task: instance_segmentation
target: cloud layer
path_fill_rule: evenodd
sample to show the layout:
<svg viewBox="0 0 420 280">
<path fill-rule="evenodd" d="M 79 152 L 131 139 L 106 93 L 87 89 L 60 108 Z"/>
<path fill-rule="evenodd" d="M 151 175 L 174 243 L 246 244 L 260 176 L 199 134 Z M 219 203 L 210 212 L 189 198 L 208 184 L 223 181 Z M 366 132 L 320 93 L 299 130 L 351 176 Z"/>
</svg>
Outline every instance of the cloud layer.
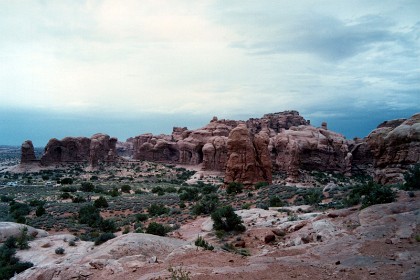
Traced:
<svg viewBox="0 0 420 280">
<path fill-rule="evenodd" d="M 146 115 L 184 114 L 193 118 L 216 115 L 223 117 L 251 116 L 255 117 L 268 112 L 297 109 L 307 118 L 316 119 L 348 118 L 362 112 L 375 112 L 376 116 L 387 116 L 389 111 L 411 113 L 419 110 L 420 98 L 420 23 L 418 16 L 420 5 L 418 1 L 322 1 L 315 3 L 311 1 L 229 1 L 205 0 L 201 1 L 129 0 L 123 2 L 107 0 L 75 1 L 29 1 L 22 0 L 0 2 L 0 109 L 38 110 L 53 114 L 96 115 L 105 113 L 110 117 L 123 115 L 134 120 Z"/>
</svg>

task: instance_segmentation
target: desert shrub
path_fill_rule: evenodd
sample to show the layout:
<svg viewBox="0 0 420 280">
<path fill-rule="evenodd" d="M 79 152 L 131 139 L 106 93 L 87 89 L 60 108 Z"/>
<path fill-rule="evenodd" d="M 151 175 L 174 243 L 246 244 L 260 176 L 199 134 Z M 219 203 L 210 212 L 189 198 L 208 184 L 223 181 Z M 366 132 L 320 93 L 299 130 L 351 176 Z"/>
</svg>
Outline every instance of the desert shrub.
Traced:
<svg viewBox="0 0 420 280">
<path fill-rule="evenodd" d="M 158 187 L 154 187 L 151 192 L 154 193 L 159 194 L 157 195 L 161 196 L 165 194 L 165 190 L 160 186 L 156 186 Z"/>
<path fill-rule="evenodd" d="M 55 253 L 59 255 L 61 255 L 65 253 L 65 249 L 61 247 L 59 247 L 55 249 Z"/>
<path fill-rule="evenodd" d="M 211 217 L 214 223 L 212 227 L 216 230 L 233 231 L 238 231 L 242 232 L 246 229 L 241 218 L 234 212 L 233 208 L 229 205 L 229 206 L 222 207 L 214 211 L 211 215 Z"/>
<path fill-rule="evenodd" d="M 166 230 L 164 225 L 155 222 L 151 222 L 146 229 L 146 233 L 155 235 L 164 236 L 166 234 Z"/>
<path fill-rule="evenodd" d="M 139 213 L 135 215 L 137 221 L 143 222 L 144 221 L 148 220 L 148 218 L 149 218 L 147 214 L 141 213 Z"/>
<path fill-rule="evenodd" d="M 93 227 L 98 226 L 102 220 L 99 211 L 95 206 L 91 205 L 87 205 L 80 208 L 78 215 L 79 222 L 83 224 L 86 224 Z"/>
<path fill-rule="evenodd" d="M 12 238 L 8 238 L 4 244 L 0 246 L 0 279 L 9 279 L 13 277 L 15 273 L 19 273 L 33 266 L 33 264 L 29 262 L 19 262 L 19 258 L 15 257 L 16 249 L 16 240 Z"/>
<path fill-rule="evenodd" d="M 191 272 L 185 270 L 181 267 L 177 268 L 170 266 L 168 269 L 168 270 L 171 274 L 171 278 L 169 279 L 176 280 L 190 280 L 190 276 Z"/>
<path fill-rule="evenodd" d="M 90 182 L 82 182 L 81 184 L 80 191 L 87 192 L 93 192 L 95 190 L 95 186 Z"/>
<path fill-rule="evenodd" d="M 158 204 L 152 204 L 148 209 L 149 215 L 154 216 L 159 216 L 164 214 L 169 213 L 169 208 L 165 207 L 164 205 Z"/>
<path fill-rule="evenodd" d="M 218 187 L 213 185 L 207 184 L 205 185 L 201 188 L 201 193 L 204 195 L 213 193 L 217 192 L 218 188 Z"/>
<path fill-rule="evenodd" d="M 243 190 L 243 184 L 236 182 L 230 182 L 227 187 L 226 192 L 228 194 L 237 194 L 242 192 Z"/>
<path fill-rule="evenodd" d="M 0 196 L 0 201 L 3 202 L 10 202 L 14 201 L 14 198 L 9 196 L 3 195 Z"/>
<path fill-rule="evenodd" d="M 63 192 L 60 196 L 61 199 L 69 199 L 73 198 L 71 194 L 67 192 Z"/>
<path fill-rule="evenodd" d="M 72 202 L 75 203 L 81 203 L 86 202 L 86 199 L 80 195 L 75 195 L 77 196 L 72 197 Z"/>
<path fill-rule="evenodd" d="M 191 187 L 181 187 L 178 191 L 179 196 L 180 200 L 185 201 L 194 201 L 198 199 L 199 191 L 197 188 Z"/>
<path fill-rule="evenodd" d="M 30 213 L 30 209 L 29 205 L 25 204 L 26 203 L 21 203 L 13 201 L 9 203 L 9 212 L 10 214 L 16 222 L 21 223 L 25 223 L 25 216 L 29 214 Z"/>
<path fill-rule="evenodd" d="M 121 192 L 128 193 L 130 193 L 131 189 L 131 186 L 129 185 L 123 185 L 121 188 Z"/>
<path fill-rule="evenodd" d="M 271 196 L 269 200 L 269 203 L 270 207 L 280 207 L 284 206 L 284 204 L 282 200 L 277 196 Z"/>
<path fill-rule="evenodd" d="M 77 191 L 76 187 L 72 186 L 64 186 L 59 189 L 63 192 L 75 192 Z"/>
<path fill-rule="evenodd" d="M 113 189 L 109 191 L 109 195 L 113 197 L 116 197 L 120 195 L 120 194 L 117 188 L 115 186 Z"/>
<path fill-rule="evenodd" d="M 66 177 L 60 180 L 61 185 L 62 184 L 65 185 L 69 185 L 73 183 L 73 179 L 69 177 Z"/>
<path fill-rule="evenodd" d="M 204 195 L 200 201 L 193 208 L 193 214 L 196 215 L 205 214 L 209 214 L 215 210 L 218 207 L 219 203 L 219 199 L 217 195 L 215 194 L 207 194 L 209 195 Z"/>
<path fill-rule="evenodd" d="M 404 176 L 405 182 L 402 188 L 405 190 L 420 190 L 420 164 L 417 164 L 408 171 Z"/>
<path fill-rule="evenodd" d="M 93 191 L 93 192 L 98 193 L 104 193 L 104 189 L 103 188 L 99 186 L 95 186 L 94 190 Z"/>
<path fill-rule="evenodd" d="M 75 240 L 69 240 L 68 243 L 68 245 L 73 247 L 77 245 L 76 244 Z"/>
<path fill-rule="evenodd" d="M 94 201 L 94 206 L 97 208 L 107 208 L 109 205 L 105 197 L 101 196 L 99 198 Z"/>
<path fill-rule="evenodd" d="M 250 203 L 246 203 L 242 205 L 241 208 L 246 210 L 250 209 L 250 208 L 252 204 Z"/>
<path fill-rule="evenodd" d="M 315 189 L 310 189 L 306 191 L 307 192 L 303 195 L 304 203 L 307 204 L 312 205 L 316 205 L 322 202 L 323 195 L 321 189 L 317 189 L 313 188 Z"/>
<path fill-rule="evenodd" d="M 32 207 L 41 206 L 45 205 L 45 201 L 34 199 L 33 199 L 29 201 L 29 205 Z"/>
<path fill-rule="evenodd" d="M 29 235 L 28 234 L 28 229 L 27 227 L 23 227 L 20 231 L 20 232 L 17 238 L 16 239 L 16 244 L 17 248 L 21 249 L 21 250 L 30 248 L 28 241 L 31 239 Z"/>
<path fill-rule="evenodd" d="M 204 248 L 206 250 L 213 250 L 214 248 L 215 247 L 211 245 L 206 241 L 205 241 L 203 237 L 199 236 L 198 237 L 195 241 L 195 244 L 196 246 Z"/>
<path fill-rule="evenodd" d="M 376 204 L 389 203 L 395 201 L 396 196 L 394 191 L 392 190 L 390 186 L 385 186 L 377 184 L 372 181 L 368 183 L 363 185 L 359 185 L 353 188 L 348 197 L 344 200 L 344 204 L 348 206 L 355 205 L 361 203 L 363 208 Z"/>
<path fill-rule="evenodd" d="M 254 189 L 258 189 L 257 190 L 261 188 L 262 187 L 267 186 L 270 184 L 267 182 L 257 182 L 254 187 L 256 188 Z"/>
<path fill-rule="evenodd" d="M 96 239 L 94 244 L 97 246 L 102 244 L 107 241 L 116 237 L 113 233 L 109 232 L 105 232 L 105 233 L 100 234 L 98 238 Z"/>
<path fill-rule="evenodd" d="M 100 224 L 99 222 L 99 227 L 102 231 L 107 232 L 115 232 L 117 229 L 114 221 L 109 219 L 101 219 Z"/>
<path fill-rule="evenodd" d="M 128 226 L 126 226 L 123 231 L 122 234 L 128 234 L 130 231 L 130 227 Z"/>
<path fill-rule="evenodd" d="M 46 212 L 45 208 L 41 205 L 39 205 L 36 210 L 35 213 L 37 217 L 39 217 L 45 214 Z"/>
</svg>

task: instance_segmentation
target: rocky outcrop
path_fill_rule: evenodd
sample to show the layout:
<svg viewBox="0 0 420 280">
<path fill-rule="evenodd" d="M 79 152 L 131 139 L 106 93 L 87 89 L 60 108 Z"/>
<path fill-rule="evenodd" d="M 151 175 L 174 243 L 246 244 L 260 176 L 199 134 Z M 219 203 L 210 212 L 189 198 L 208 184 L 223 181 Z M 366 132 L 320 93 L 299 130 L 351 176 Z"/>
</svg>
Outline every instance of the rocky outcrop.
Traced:
<svg viewBox="0 0 420 280">
<path fill-rule="evenodd" d="M 271 131 L 271 135 L 279 133 L 283 130 L 302 125 L 309 125 L 309 121 L 305 120 L 302 116 L 299 115 L 299 112 L 292 110 L 293 111 L 288 111 L 266 114 L 261 118 L 253 118 L 249 119 L 246 123 L 247 126 L 250 130 L 253 135 L 261 131 L 263 127 L 268 127 L 269 131 Z"/>
<path fill-rule="evenodd" d="M 286 172 L 290 180 L 294 181 L 298 179 L 300 170 L 334 171 L 338 171 L 342 173 L 349 173 L 351 170 L 351 154 L 348 149 L 347 141 L 343 135 L 321 128 L 317 128 L 307 125 L 301 125 L 303 126 L 293 127 L 278 134 L 273 138 L 270 147 L 275 160 L 275 168 L 281 171 Z"/>
<path fill-rule="evenodd" d="M 99 133 L 92 136 L 90 140 L 89 164 L 93 167 L 97 166 L 99 162 L 115 162 L 118 158 L 117 154 L 116 149 L 117 138 L 111 137 L 108 135 Z"/>
<path fill-rule="evenodd" d="M 378 126 L 378 128 L 371 132 L 366 139 L 366 141 L 373 155 L 373 160 L 375 181 L 383 184 L 400 183 L 404 180 L 403 175 L 408 169 L 412 165 L 420 162 L 420 113 L 414 115 L 410 118 L 405 120 L 398 120 L 385 122 Z"/>
<path fill-rule="evenodd" d="M 25 227 L 27 230 L 27 234 L 32 237 L 45 237 L 49 235 L 46 231 L 34 228 L 28 225 L 11 222 L 0 222 L 0 242 L 5 242 L 8 238 L 14 236 L 12 237 L 18 238 L 21 234 Z"/>
<path fill-rule="evenodd" d="M 21 164 L 30 163 L 35 161 L 36 159 L 34 148 L 33 144 L 31 140 L 27 140 L 21 144 Z"/>
<path fill-rule="evenodd" d="M 90 144 L 91 140 L 86 137 L 66 137 L 61 140 L 54 138 L 50 140 L 45 148 L 44 153 L 41 158 L 41 164 L 46 166 L 58 163 L 85 162 L 89 161 L 90 149 Z"/>
<path fill-rule="evenodd" d="M 272 179 L 271 161 L 268 150 L 269 137 L 266 131 L 262 131 L 253 138 L 245 124 L 239 124 L 236 128 L 232 130 L 227 141 L 228 158 L 226 166 L 225 183 L 238 182 L 248 185 L 263 181 L 271 183 Z"/>
<path fill-rule="evenodd" d="M 133 142 L 134 150 L 134 154 L 133 158 L 139 160 L 145 160 L 163 162 L 177 162 L 179 158 L 179 151 L 177 146 L 175 142 L 171 141 L 167 136 L 162 135 L 158 136 L 154 136 L 150 133 L 135 137 Z"/>
<path fill-rule="evenodd" d="M 118 159 L 116 148 L 117 139 L 104 134 L 94 134 L 91 138 L 83 137 L 66 137 L 60 140 L 54 138 L 50 140 L 45 148 L 44 153 L 40 160 L 42 165 L 46 166 L 59 163 L 89 162 L 92 166 L 96 166 L 100 161 L 114 161 Z"/>
</svg>

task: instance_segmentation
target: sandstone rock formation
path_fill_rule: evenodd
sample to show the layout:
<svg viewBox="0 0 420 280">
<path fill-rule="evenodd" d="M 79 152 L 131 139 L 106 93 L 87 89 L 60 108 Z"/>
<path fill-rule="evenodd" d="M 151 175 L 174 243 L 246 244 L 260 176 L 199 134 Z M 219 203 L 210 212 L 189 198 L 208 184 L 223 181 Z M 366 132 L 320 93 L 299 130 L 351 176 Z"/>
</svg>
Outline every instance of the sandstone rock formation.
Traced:
<svg viewBox="0 0 420 280">
<path fill-rule="evenodd" d="M 408 169 L 412 165 L 420 162 L 420 113 L 419 113 L 406 120 L 397 120 L 385 122 L 380 125 L 373 131 L 369 134 L 366 141 L 373 155 L 373 162 L 375 170 L 375 180 L 380 183 L 384 184 L 393 183 L 399 183 L 403 181 L 403 175 Z"/>
<path fill-rule="evenodd" d="M 30 163 L 35 161 L 36 159 L 35 153 L 32 141 L 30 140 L 26 140 L 21 146 L 21 164 Z"/>
<path fill-rule="evenodd" d="M 90 140 L 89 157 L 89 163 L 92 167 L 96 167 L 99 162 L 111 162 L 116 161 L 118 157 L 116 152 L 116 148 L 117 138 L 111 137 L 108 135 L 99 133 L 92 136 Z"/>
<path fill-rule="evenodd" d="M 286 172 L 290 180 L 296 180 L 299 176 L 299 170 L 303 169 L 307 170 L 328 171 L 338 171 L 342 173 L 347 173 L 351 171 L 351 153 L 349 156 L 347 141 L 343 135 L 321 128 L 316 128 L 312 126 L 304 125 L 297 127 L 293 127 L 278 134 L 272 139 L 271 152 L 274 156 L 275 160 L 275 168 L 281 171 Z"/>
<path fill-rule="evenodd" d="M 57 163 L 80 162 L 84 162 L 88 161 L 90 152 L 90 139 L 86 137 L 66 137 L 61 140 L 54 138 L 50 140 L 45 148 L 44 153 L 41 158 L 41 164 L 45 166 Z"/>
<path fill-rule="evenodd" d="M 27 235 L 34 237 L 45 237 L 49 235 L 46 231 L 34 228 L 28 225 L 11 222 L 0 222 L 0 243 L 5 241 L 10 237 L 12 236 L 18 238 L 24 228 L 28 229 Z"/>
<path fill-rule="evenodd" d="M 41 165 L 47 166 L 58 163 L 89 162 L 92 166 L 96 166 L 99 161 L 114 161 L 118 159 L 116 148 L 117 138 L 112 138 L 105 134 L 94 134 L 91 138 L 83 137 L 65 137 L 64 139 L 60 140 L 54 138 L 50 140 L 45 148 L 44 153 L 41 158 Z"/>
<path fill-rule="evenodd" d="M 226 166 L 225 183 L 236 182 L 247 184 L 252 184 L 263 181 L 271 183 L 272 181 L 272 173 L 271 161 L 268 150 L 269 137 L 266 131 L 262 131 L 253 138 L 245 124 L 239 124 L 236 128 L 232 130 L 227 141 L 228 159 Z"/>
</svg>

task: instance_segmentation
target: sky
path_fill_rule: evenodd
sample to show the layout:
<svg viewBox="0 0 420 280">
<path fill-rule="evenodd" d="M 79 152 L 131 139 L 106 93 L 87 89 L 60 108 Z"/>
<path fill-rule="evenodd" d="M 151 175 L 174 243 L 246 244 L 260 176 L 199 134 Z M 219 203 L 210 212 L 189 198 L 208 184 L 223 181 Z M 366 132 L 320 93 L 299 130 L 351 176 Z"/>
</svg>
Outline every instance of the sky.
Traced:
<svg viewBox="0 0 420 280">
<path fill-rule="evenodd" d="M 71 0 L 0 0 L 0 144 L 19 145 L 26 139 L 31 139 L 35 146 L 45 146 L 49 139 L 54 137 L 60 139 L 66 136 L 89 136 L 101 131 L 121 140 L 147 132 L 170 134 L 173 126 L 186 126 L 193 130 L 206 125 L 212 117 L 243 120 L 285 110 L 297 110 L 316 127 L 326 120 L 330 129 L 344 134 L 347 138 L 364 137 L 380 123 L 388 119 L 407 118 L 420 110 L 420 0 L 360 0 L 348 1 L 326 0 L 317 1 L 309 0 L 290 1 L 280 0 L 123 0 Z"/>
</svg>

